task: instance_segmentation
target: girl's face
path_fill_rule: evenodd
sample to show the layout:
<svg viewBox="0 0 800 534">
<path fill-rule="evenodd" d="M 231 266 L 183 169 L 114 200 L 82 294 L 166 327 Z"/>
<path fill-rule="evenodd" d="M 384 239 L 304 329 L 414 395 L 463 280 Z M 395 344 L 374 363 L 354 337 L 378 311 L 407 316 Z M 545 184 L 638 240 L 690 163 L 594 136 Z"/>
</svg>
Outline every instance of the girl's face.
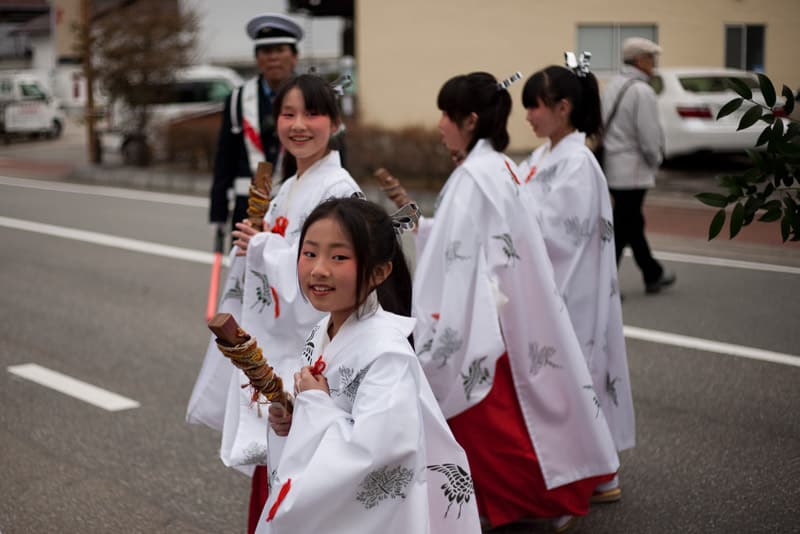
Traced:
<svg viewBox="0 0 800 534">
<path fill-rule="evenodd" d="M 301 244 L 301 250 L 298 262 L 298 274 L 301 286 L 306 296 L 314 307 L 318 310 L 330 313 L 334 330 L 333 334 L 354 310 L 357 302 L 356 295 L 357 263 L 354 249 L 350 239 L 343 230 L 339 222 L 329 217 L 318 220 L 310 225 Z"/>
<path fill-rule="evenodd" d="M 526 119 L 531 125 L 536 136 L 540 138 L 547 138 L 560 137 L 563 132 L 568 129 L 568 118 L 570 109 L 567 101 L 563 99 L 556 103 L 552 108 L 547 106 L 540 98 L 537 98 L 537 106 L 526 108 Z"/>
<path fill-rule="evenodd" d="M 297 159 L 298 175 L 302 174 L 309 167 L 327 154 L 329 140 L 338 127 L 338 124 L 332 122 L 329 116 L 319 114 L 306 110 L 303 95 L 299 88 L 295 87 L 287 92 L 283 100 L 277 122 L 278 136 L 281 144 Z"/>
<path fill-rule="evenodd" d="M 447 113 L 443 111 L 438 126 L 440 132 L 444 143 L 451 152 L 464 153 L 469 145 L 474 130 L 475 120 L 473 116 L 469 116 L 464 120 L 460 128 L 457 123 L 451 119 Z"/>
</svg>

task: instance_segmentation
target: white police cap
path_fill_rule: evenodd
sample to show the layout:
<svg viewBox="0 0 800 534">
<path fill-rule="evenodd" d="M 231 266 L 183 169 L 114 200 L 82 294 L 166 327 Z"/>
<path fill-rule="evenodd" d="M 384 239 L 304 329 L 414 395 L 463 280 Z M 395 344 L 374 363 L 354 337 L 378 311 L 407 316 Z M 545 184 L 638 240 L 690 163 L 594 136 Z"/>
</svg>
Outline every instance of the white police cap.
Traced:
<svg viewBox="0 0 800 534">
<path fill-rule="evenodd" d="M 249 21 L 246 27 L 247 34 L 253 39 L 256 47 L 265 45 L 286 44 L 291 44 L 296 45 L 303 37 L 303 30 L 295 21 L 284 15 L 272 13 L 266 13 L 255 17 Z"/>
</svg>

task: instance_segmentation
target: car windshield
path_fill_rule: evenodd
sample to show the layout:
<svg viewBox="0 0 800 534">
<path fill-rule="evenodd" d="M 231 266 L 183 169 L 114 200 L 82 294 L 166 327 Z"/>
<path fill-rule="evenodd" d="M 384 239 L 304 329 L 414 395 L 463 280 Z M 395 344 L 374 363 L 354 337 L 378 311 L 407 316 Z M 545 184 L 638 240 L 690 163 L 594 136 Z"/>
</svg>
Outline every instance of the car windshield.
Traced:
<svg viewBox="0 0 800 534">
<path fill-rule="evenodd" d="M 680 83 L 684 90 L 695 93 L 719 93 L 731 90 L 728 80 L 730 78 L 734 78 L 744 83 L 751 89 L 758 89 L 759 85 L 757 79 L 747 76 L 702 75 L 694 75 L 690 76 L 683 76 L 679 77 Z"/>
<path fill-rule="evenodd" d="M 19 84 L 21 94 L 23 98 L 28 99 L 42 100 L 46 99 L 46 95 L 36 83 L 23 82 Z"/>
<path fill-rule="evenodd" d="M 183 104 L 209 102 L 222 102 L 232 90 L 232 86 L 228 82 L 220 80 L 205 80 L 203 81 L 178 81 L 163 88 L 160 92 L 159 103 L 166 104 L 173 104 L 178 103 Z"/>
</svg>

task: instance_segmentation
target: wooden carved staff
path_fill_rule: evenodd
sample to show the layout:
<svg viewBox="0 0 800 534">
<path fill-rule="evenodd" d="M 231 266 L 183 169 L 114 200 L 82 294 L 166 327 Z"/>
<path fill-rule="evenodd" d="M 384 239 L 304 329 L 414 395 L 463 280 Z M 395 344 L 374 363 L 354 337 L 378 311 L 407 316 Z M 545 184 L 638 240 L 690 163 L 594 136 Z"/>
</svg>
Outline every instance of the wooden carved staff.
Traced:
<svg viewBox="0 0 800 534">
<path fill-rule="evenodd" d="M 379 168 L 374 172 L 374 176 L 377 180 L 381 189 L 388 198 L 395 203 L 398 209 L 412 202 L 406 191 L 395 177 L 384 168 Z"/>
<path fill-rule="evenodd" d="M 216 342 L 219 349 L 235 366 L 243 371 L 248 378 L 253 389 L 253 401 L 259 402 L 259 396 L 263 395 L 269 403 L 280 403 L 287 411 L 292 412 L 292 403 L 288 394 L 284 391 L 282 379 L 278 376 L 264 358 L 262 351 L 255 339 L 246 333 L 238 324 L 232 315 L 227 313 L 217 313 L 208 323 L 208 327 L 217 337 Z"/>
<path fill-rule="evenodd" d="M 248 219 L 255 229 L 260 231 L 262 228 L 263 220 L 268 208 L 271 199 L 272 179 L 272 164 L 268 162 L 259 162 L 255 175 L 250 185 L 247 211 Z"/>
</svg>

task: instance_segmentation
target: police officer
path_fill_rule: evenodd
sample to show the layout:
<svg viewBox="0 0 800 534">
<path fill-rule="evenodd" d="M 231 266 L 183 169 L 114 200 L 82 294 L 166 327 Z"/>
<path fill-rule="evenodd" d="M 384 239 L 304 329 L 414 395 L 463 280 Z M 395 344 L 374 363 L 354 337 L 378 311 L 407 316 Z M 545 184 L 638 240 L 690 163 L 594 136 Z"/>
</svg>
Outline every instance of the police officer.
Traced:
<svg viewBox="0 0 800 534">
<path fill-rule="evenodd" d="M 294 174 L 293 159 L 287 157 L 285 165 L 272 114 L 272 101 L 279 87 L 293 75 L 298 57 L 297 44 L 303 37 L 302 28 L 292 19 L 280 14 L 265 14 L 254 17 L 246 26 L 247 33 L 254 42 L 255 61 L 259 74 L 234 90 L 226 102 L 218 142 L 212 187 L 210 193 L 210 223 L 223 227 L 229 216 L 228 198 L 229 190 L 233 189 L 236 201 L 231 223 L 241 222 L 246 216 L 247 201 L 249 185 L 259 162 L 268 161 L 273 164 L 277 173 L 284 177 Z"/>
</svg>

